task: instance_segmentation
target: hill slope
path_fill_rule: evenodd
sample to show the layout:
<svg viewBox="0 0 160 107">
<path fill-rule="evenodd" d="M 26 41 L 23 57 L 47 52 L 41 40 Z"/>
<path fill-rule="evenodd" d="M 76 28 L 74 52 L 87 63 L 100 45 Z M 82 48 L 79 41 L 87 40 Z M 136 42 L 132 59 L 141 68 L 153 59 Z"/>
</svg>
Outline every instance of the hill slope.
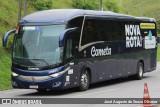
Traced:
<svg viewBox="0 0 160 107">
<path fill-rule="evenodd" d="M 122 5 L 124 9 L 129 13 L 127 14 L 130 14 L 138 16 L 146 16 L 156 18 L 158 20 L 160 20 L 160 0 L 122 0 Z"/>
<path fill-rule="evenodd" d="M 0 37 L 2 37 L 4 33 L 5 32 L 11 29 L 13 29 L 16 24 L 17 20 L 17 16 L 16 12 L 19 10 L 15 7 L 17 7 L 17 2 L 13 1 L 15 0 L 10 0 L 4 1 L 4 0 L 0 2 L 0 26 L 1 24 L 0 29 L 0 35 L 1 35 Z M 3 48 L 2 45 L 0 45 L 0 77 L 1 75 L 0 80 L 0 90 L 2 90 L 7 89 L 11 87 L 10 78 L 10 73 L 11 59 L 10 61 L 11 57 L 10 52 Z M 2 43 L 1 38 L 0 40 L 0 44 L 3 44 Z M 12 3 L 12 4 L 9 3 L 13 2 Z"/>
<path fill-rule="evenodd" d="M 8 31 L 9 30 L 14 29 L 17 24 L 18 20 L 17 15 L 18 17 L 18 0 L 1 0 L 0 5 L 0 26 L 1 24 L 0 29 L 0 44 L 2 44 L 2 40 L 1 39 L 4 33 Z M 10 74 L 11 72 L 10 68 L 11 64 L 11 48 L 8 48 L 11 46 L 13 37 L 10 37 L 9 44 L 8 42 L 9 46 L 6 49 L 1 46 L 3 45 L 0 45 L 0 90 L 3 90 L 11 88 Z M 34 9 L 29 6 L 28 13 L 30 13 L 36 10 L 34 10 Z"/>
<path fill-rule="evenodd" d="M 126 15 L 127 14 L 138 16 L 152 17 L 156 19 L 158 21 L 160 21 L 160 0 L 108 0 L 109 1 L 115 2 L 116 3 L 121 7 L 124 11 L 120 11 L 120 12 L 124 13 L 124 12 L 125 10 Z M 53 8 L 72 8 L 72 0 L 52 0 L 53 2 Z M 103 1 L 103 7 L 106 11 L 106 9 L 105 5 L 106 7 L 107 0 L 104 0 Z M 98 1 L 94 1 L 98 3 Z"/>
</svg>

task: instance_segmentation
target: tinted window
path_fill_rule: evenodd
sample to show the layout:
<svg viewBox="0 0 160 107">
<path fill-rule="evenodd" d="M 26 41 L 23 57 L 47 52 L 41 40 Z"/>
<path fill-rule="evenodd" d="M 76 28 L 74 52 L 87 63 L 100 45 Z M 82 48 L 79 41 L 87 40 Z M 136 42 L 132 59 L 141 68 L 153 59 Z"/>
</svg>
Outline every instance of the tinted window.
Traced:
<svg viewBox="0 0 160 107">
<path fill-rule="evenodd" d="M 66 43 L 67 41 L 66 48 L 66 54 L 65 58 L 69 58 L 72 57 L 72 39 L 67 39 Z"/>
<path fill-rule="evenodd" d="M 82 38 L 82 42 L 81 45 L 84 45 L 92 42 L 101 41 L 110 41 L 121 40 L 125 40 L 124 30 L 124 26 L 123 21 L 107 19 L 105 18 L 86 18 L 83 30 Z"/>
<path fill-rule="evenodd" d="M 74 40 L 74 43 L 79 44 L 79 42 L 81 31 L 83 21 L 84 17 L 78 17 L 76 18 L 75 18 L 69 21 L 67 25 L 67 28 L 72 28 L 77 27 L 78 28 L 74 33 L 73 35 L 72 33 L 73 37 L 72 39 Z"/>
<path fill-rule="evenodd" d="M 95 26 L 96 24 L 97 23 L 93 21 L 97 21 L 93 19 L 86 19 L 84 24 L 82 36 L 82 41 L 81 45 L 86 45 L 84 44 L 90 43 L 98 40 L 96 40 L 97 38 L 95 37 L 97 37 L 95 33 L 97 33 L 97 31 L 95 30 L 97 30 Z"/>
</svg>

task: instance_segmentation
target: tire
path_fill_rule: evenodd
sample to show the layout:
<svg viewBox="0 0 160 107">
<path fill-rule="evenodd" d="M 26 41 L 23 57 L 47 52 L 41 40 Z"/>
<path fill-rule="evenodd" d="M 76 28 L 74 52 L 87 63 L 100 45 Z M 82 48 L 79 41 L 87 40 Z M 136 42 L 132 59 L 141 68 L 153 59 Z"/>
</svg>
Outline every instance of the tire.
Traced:
<svg viewBox="0 0 160 107">
<path fill-rule="evenodd" d="M 133 77 L 137 80 L 141 80 L 143 78 L 144 68 L 142 67 L 144 67 L 142 63 L 140 61 L 137 65 L 137 74 Z"/>
<path fill-rule="evenodd" d="M 84 71 L 83 70 L 80 76 L 80 88 L 79 86 L 80 91 L 86 91 L 89 87 L 90 82 L 90 78 L 89 74 L 87 70 Z"/>
</svg>

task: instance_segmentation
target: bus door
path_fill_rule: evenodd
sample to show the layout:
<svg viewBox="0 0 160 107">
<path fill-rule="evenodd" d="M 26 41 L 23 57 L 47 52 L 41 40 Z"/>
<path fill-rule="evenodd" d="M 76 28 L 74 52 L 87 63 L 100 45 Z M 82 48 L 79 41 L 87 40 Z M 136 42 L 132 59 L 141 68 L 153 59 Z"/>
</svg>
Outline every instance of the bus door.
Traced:
<svg viewBox="0 0 160 107">
<path fill-rule="evenodd" d="M 64 49 L 65 47 L 64 58 L 64 63 L 67 65 L 69 65 L 69 69 L 65 76 L 64 77 L 64 84 L 65 88 L 73 87 L 78 85 L 79 81 L 78 75 L 79 73 L 78 64 L 76 60 L 77 55 L 76 57 L 76 55 L 78 51 L 78 47 L 77 49 L 78 44 L 77 41 L 78 41 L 77 36 L 77 28 L 75 31 L 68 33 L 65 39 L 65 45 Z"/>
</svg>

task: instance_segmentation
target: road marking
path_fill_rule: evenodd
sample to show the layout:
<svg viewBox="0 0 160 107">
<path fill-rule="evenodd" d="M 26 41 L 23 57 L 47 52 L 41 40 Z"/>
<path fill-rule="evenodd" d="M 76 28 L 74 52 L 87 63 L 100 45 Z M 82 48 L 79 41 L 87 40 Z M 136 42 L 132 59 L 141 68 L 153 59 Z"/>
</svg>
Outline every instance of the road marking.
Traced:
<svg viewBox="0 0 160 107">
<path fill-rule="evenodd" d="M 4 94 L 9 94 L 16 93 L 19 92 L 17 93 L 22 92 L 28 92 L 29 90 L 27 90 L 23 89 L 25 90 L 18 89 L 15 89 L 11 90 L 3 91 Z M 34 90 L 32 90 L 32 91 L 33 91 Z M 30 90 L 30 91 L 31 91 L 31 90 Z"/>
<path fill-rule="evenodd" d="M 76 97 L 89 95 L 94 94 L 107 92 L 119 90 L 119 88 L 115 89 L 105 90 L 102 91 L 90 93 L 84 94 L 73 96 L 70 97 Z"/>
</svg>

